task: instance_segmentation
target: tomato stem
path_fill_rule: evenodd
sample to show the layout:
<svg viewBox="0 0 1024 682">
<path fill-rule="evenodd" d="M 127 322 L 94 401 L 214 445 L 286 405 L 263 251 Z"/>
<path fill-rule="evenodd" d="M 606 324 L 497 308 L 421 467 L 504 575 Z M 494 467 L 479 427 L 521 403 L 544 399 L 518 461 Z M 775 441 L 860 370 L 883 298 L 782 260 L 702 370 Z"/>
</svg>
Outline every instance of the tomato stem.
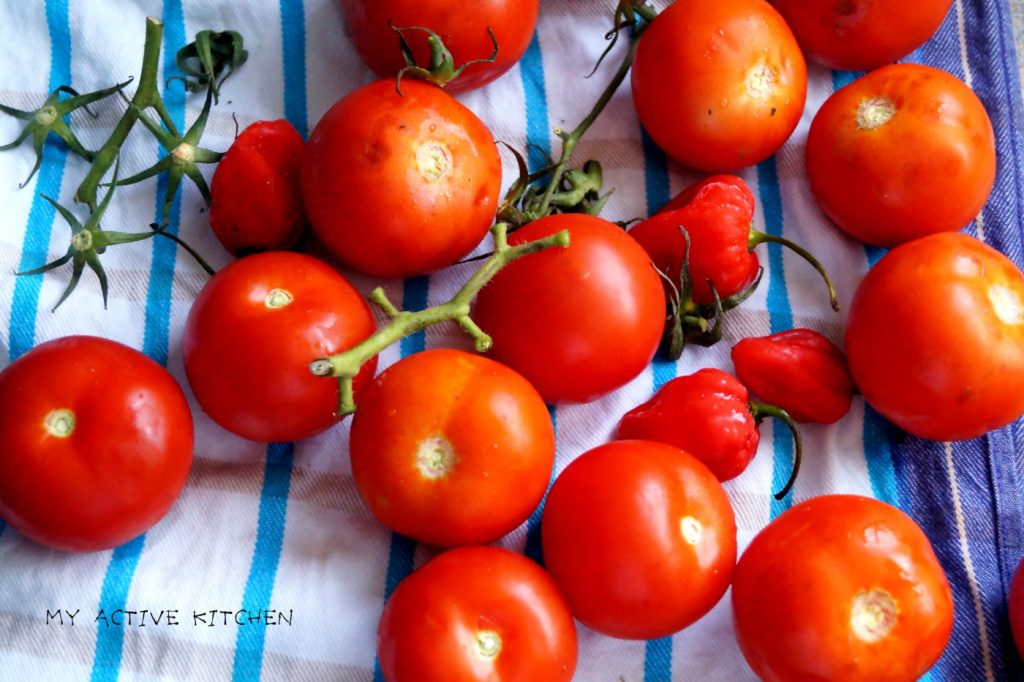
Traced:
<svg viewBox="0 0 1024 682">
<path fill-rule="evenodd" d="M 795 242 L 782 237 L 751 229 L 748 239 L 748 249 L 752 250 L 758 245 L 764 243 L 777 243 L 790 249 L 802 258 L 818 271 L 824 280 L 828 290 L 830 304 L 833 310 L 837 312 L 840 310 L 836 291 L 823 265 L 807 250 Z"/>
<path fill-rule="evenodd" d="M 483 265 L 449 301 L 418 312 L 400 311 L 379 287 L 371 293 L 370 300 L 386 314 L 390 321 L 361 343 L 346 351 L 313 361 L 309 367 L 314 376 L 332 376 L 339 379 L 339 416 L 351 415 L 356 409 L 352 384 L 364 364 L 388 347 L 411 334 L 442 322 L 455 321 L 473 338 L 477 351 L 486 352 L 493 344 L 491 337 L 478 326 L 470 316 L 471 304 L 481 289 L 505 266 L 520 257 L 555 247 L 566 248 L 569 244 L 569 234 L 567 230 L 533 241 L 511 246 L 507 242 L 507 223 L 498 223 L 490 229 L 494 240 L 494 252 Z"/>
<path fill-rule="evenodd" d="M 761 423 L 765 417 L 771 417 L 782 421 L 792 433 L 794 441 L 794 464 L 789 478 L 781 490 L 774 495 L 775 499 L 781 500 L 789 493 L 793 486 L 799 472 L 802 460 L 802 438 L 799 428 L 787 411 L 779 407 L 758 401 L 752 401 L 747 404 L 757 424 Z"/>
</svg>

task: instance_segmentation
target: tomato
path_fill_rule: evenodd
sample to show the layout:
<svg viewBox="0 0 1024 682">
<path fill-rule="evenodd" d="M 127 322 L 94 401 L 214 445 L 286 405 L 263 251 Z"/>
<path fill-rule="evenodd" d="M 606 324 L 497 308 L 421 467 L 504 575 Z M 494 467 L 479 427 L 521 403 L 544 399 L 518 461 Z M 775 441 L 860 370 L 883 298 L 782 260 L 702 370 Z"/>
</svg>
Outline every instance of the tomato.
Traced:
<svg viewBox="0 0 1024 682">
<path fill-rule="evenodd" d="M 429 350 L 406 357 L 383 372 L 364 390 L 352 425 L 350 448 L 352 469 L 359 492 L 376 517 L 390 529 L 426 544 L 449 546 L 492 542 L 521 525 L 538 505 L 550 481 L 554 457 L 554 434 L 547 408 L 536 390 L 513 370 L 486 358 L 456 350 Z"/>
<path fill-rule="evenodd" d="M 846 353 L 853 378 L 867 402 L 893 423 L 915 436 L 937 440 L 957 440 L 973 438 L 1008 424 L 1024 413 L 1024 280 L 1021 271 L 1002 254 L 972 237 L 959 233 L 940 233 L 904 244 L 888 253 L 867 274 L 852 300 L 845 337 Z"/>
<path fill-rule="evenodd" d="M 809 59 L 834 69 L 847 70 L 870 70 L 893 62 L 909 54 L 931 37 L 941 24 L 953 0 L 918 0 L 911 2 L 898 0 L 771 0 L 786 20 Z"/>
<path fill-rule="evenodd" d="M 811 124 L 806 147 L 806 166 L 812 192 L 825 213 L 850 236 L 873 245 L 892 246 L 938 231 L 957 231 L 973 220 L 985 203 L 994 184 L 996 169 L 995 145 L 992 126 L 982 103 L 965 84 L 943 71 L 918 64 L 898 64 L 876 70 L 834 93 L 822 106 Z"/>
<path fill-rule="evenodd" d="M 711 172 L 731 171 L 760 162 L 778 150 L 794 130 L 802 114 L 806 93 L 806 64 L 795 39 L 781 16 L 765 0 L 695 0 L 673 3 L 655 19 L 640 37 L 632 70 L 633 100 L 641 122 L 656 144 L 676 161 L 693 168 Z"/>
<path fill-rule="evenodd" d="M 719 601 L 729 584 L 736 558 L 736 523 L 727 494 L 708 468 L 687 452 L 657 442 L 626 440 L 602 445 L 578 457 L 558 476 L 546 500 L 541 532 L 545 564 L 566 597 L 573 615 L 588 627 L 616 638 L 649 639 L 669 635 L 695 622 Z"/>
<path fill-rule="evenodd" d="M 953 602 L 948 582 L 925 534 L 905 513 L 876 499 L 847 495 L 829 495 L 812 499 L 790 508 L 753 539 L 738 563 L 733 581 L 732 602 L 737 640 L 746 659 L 756 674 L 767 682 L 808 680 L 881 681 L 902 682 L 919 679 L 939 658 L 949 638 L 953 622 Z"/>
<path fill-rule="evenodd" d="M 307 255 L 285 252 L 271 252 L 244 257 L 221 270 L 202 288 L 190 311 L 184 331 L 183 350 L 188 381 L 201 407 L 215 422 L 238 436 L 262 442 L 296 441 L 325 430 L 337 421 L 338 381 L 313 376 L 308 368 L 311 361 L 349 349 L 376 331 L 374 319 L 365 301 L 346 279 L 325 264 Z M 356 393 L 371 380 L 376 366 L 376 357 L 367 363 L 353 382 Z"/>
<path fill-rule="evenodd" d="M 1019 654 L 1024 656 L 1024 559 L 1018 565 L 1011 582 L 1008 603 L 1009 621 L 1014 642 Z"/>
<path fill-rule="evenodd" d="M 38 345 L 0 372 L 0 516 L 23 535 L 42 544 L 62 550 L 91 551 L 109 549 L 135 538 L 163 518 L 179 495 L 189 473 L 193 456 L 193 425 L 189 405 L 180 387 L 164 368 L 137 351 L 110 340 L 84 336 L 70 336 Z"/>
<path fill-rule="evenodd" d="M 235 256 L 254 251 L 289 249 L 297 243 L 305 228 L 305 216 L 299 184 L 299 163 L 304 146 L 303 139 L 291 124 L 284 120 L 256 122 L 247 127 L 235 140 L 217 166 L 211 185 L 210 225 L 221 244 Z"/>
<path fill-rule="evenodd" d="M 578 656 L 575 626 L 564 599 L 550 577 L 536 563 L 505 549 L 484 546 L 455 549 L 441 554 L 401 582 L 385 605 L 378 631 L 378 654 L 385 681 L 392 682 L 419 682 L 425 680 L 444 680 L 448 682 L 542 680 L 546 682 L 571 681 Z"/>
<path fill-rule="evenodd" d="M 470 251 L 484 238 L 493 222 L 501 180 L 501 162 L 490 130 L 468 109 L 439 88 L 410 78 L 402 81 L 402 95 L 396 91 L 394 81 L 377 81 L 348 94 L 327 112 L 313 131 L 302 159 L 301 186 L 311 226 L 324 245 L 342 262 L 366 274 L 383 277 L 407 277 L 424 274 L 452 264 Z"/>
<path fill-rule="evenodd" d="M 351 39 L 364 62 L 381 78 L 393 77 L 405 64 L 399 46 L 399 39 L 389 23 L 402 28 L 416 26 L 428 28 L 440 35 L 458 67 L 469 61 L 491 57 L 495 48 L 487 29 L 492 30 L 499 47 L 496 62 L 471 65 L 445 88 L 453 94 L 478 88 L 496 79 L 511 69 L 527 50 L 532 37 L 538 14 L 539 0 L 476 0 L 470 9 L 460 0 L 341 0 Z M 421 31 L 407 31 L 404 36 L 412 49 L 418 65 L 426 67 L 430 62 L 430 52 L 425 33 Z"/>
<path fill-rule="evenodd" d="M 586 402 L 617 388 L 639 375 L 652 358 L 660 342 L 665 316 L 665 297 L 661 281 L 641 245 L 611 222 L 581 214 L 558 214 L 532 222 L 509 236 L 509 244 L 519 244 L 568 229 L 571 243 L 567 248 L 554 248 L 509 263 L 479 294 L 473 318 L 494 340 L 492 356 L 525 376 L 548 402 Z"/>
</svg>

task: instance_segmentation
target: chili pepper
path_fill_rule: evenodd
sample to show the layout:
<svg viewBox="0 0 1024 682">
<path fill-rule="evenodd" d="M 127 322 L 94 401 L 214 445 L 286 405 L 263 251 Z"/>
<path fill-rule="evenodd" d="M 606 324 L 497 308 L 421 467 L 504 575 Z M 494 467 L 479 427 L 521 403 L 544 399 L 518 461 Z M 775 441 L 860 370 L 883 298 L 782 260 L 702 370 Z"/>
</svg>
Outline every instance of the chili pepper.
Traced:
<svg viewBox="0 0 1024 682">
<path fill-rule="evenodd" d="M 719 369 L 707 368 L 690 375 L 672 379 L 661 387 L 650 400 L 628 412 L 620 421 L 615 435 L 616 439 L 640 439 L 657 441 L 677 447 L 695 456 L 707 466 L 720 481 L 727 481 L 742 473 L 755 455 L 759 441 L 758 427 L 765 417 L 773 417 L 784 422 L 794 436 L 794 466 L 790 478 L 775 498 L 782 499 L 792 487 L 800 467 L 802 452 L 802 440 L 797 426 L 786 412 L 778 407 L 750 400 L 747 389 L 736 377 Z"/>
<path fill-rule="evenodd" d="M 258 121 L 248 126 L 233 142 L 213 175 L 211 191 L 210 225 L 221 244 L 234 255 L 239 256 L 255 251 L 290 249 L 300 240 L 306 223 L 299 183 L 299 163 L 304 147 L 304 140 L 287 120 Z"/>
<path fill-rule="evenodd" d="M 752 250 L 761 243 L 776 242 L 790 248 L 818 270 L 827 285 L 831 306 L 838 311 L 838 303 L 834 288 L 823 267 L 809 252 L 789 240 L 753 229 L 754 199 L 750 189 L 742 179 L 733 175 L 714 175 L 690 186 L 653 216 L 639 223 L 629 232 L 645 248 L 655 265 L 674 283 L 687 275 L 681 271 L 686 264 L 687 238 L 689 242 L 688 275 L 687 280 L 692 288 L 693 302 L 709 306 L 715 302 L 715 291 L 722 300 L 739 294 L 755 283 L 760 268 L 758 256 Z"/>
<path fill-rule="evenodd" d="M 814 422 L 829 424 L 841 418 L 850 408 L 854 387 L 844 354 L 837 346 L 817 332 L 807 329 L 794 329 L 765 337 L 744 339 L 734 346 L 731 353 L 737 376 L 757 396 L 784 409 L 798 422 Z"/>
</svg>

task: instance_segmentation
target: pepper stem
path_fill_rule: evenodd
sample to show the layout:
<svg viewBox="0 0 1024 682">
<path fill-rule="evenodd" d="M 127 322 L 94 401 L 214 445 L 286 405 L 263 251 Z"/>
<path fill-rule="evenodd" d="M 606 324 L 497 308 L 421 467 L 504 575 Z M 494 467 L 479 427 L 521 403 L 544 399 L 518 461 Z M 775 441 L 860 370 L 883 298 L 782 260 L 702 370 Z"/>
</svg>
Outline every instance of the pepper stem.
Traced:
<svg viewBox="0 0 1024 682">
<path fill-rule="evenodd" d="M 828 290 L 830 305 L 837 313 L 840 309 L 835 288 L 822 264 L 807 250 L 795 242 L 782 237 L 751 229 L 748 238 L 748 250 L 752 250 L 761 243 L 776 243 L 788 248 L 796 253 L 818 271 L 824 280 Z"/>
<path fill-rule="evenodd" d="M 367 361 L 401 339 L 430 326 L 449 321 L 458 322 L 474 340 L 477 351 L 484 352 L 492 346 L 492 340 L 470 317 L 471 303 L 482 288 L 505 266 L 518 258 L 553 247 L 568 247 L 569 235 L 567 230 L 533 241 L 509 247 L 506 240 L 507 228 L 506 223 L 499 223 L 491 228 L 496 250 L 486 262 L 449 301 L 417 312 L 400 311 L 389 302 L 382 289 L 375 289 L 370 298 L 385 311 L 390 321 L 361 343 L 346 351 L 313 361 L 308 368 L 316 376 L 332 376 L 340 379 L 339 402 L 339 416 L 351 415 L 356 409 L 353 397 L 352 382 Z"/>
<path fill-rule="evenodd" d="M 794 463 L 789 479 L 781 490 L 774 495 L 775 499 L 781 500 L 790 492 L 798 475 L 802 459 L 802 438 L 799 428 L 787 411 L 779 407 L 758 401 L 749 401 L 748 407 L 756 423 L 760 424 L 765 418 L 770 417 L 777 419 L 786 424 L 792 434 L 794 441 Z"/>
</svg>

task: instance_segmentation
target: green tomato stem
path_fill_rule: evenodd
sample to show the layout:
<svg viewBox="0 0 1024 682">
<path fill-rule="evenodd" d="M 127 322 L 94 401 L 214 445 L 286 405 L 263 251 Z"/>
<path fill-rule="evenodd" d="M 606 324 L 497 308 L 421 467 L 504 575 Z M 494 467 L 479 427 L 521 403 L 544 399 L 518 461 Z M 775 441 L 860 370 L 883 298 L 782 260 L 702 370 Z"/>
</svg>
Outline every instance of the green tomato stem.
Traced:
<svg viewBox="0 0 1024 682">
<path fill-rule="evenodd" d="M 789 479 L 781 490 L 774 495 L 776 500 L 781 500 L 791 491 L 799 472 L 802 460 L 802 436 L 799 428 L 787 411 L 779 407 L 770 404 L 757 401 L 749 401 L 748 406 L 755 421 L 758 425 L 768 416 L 782 421 L 790 430 L 794 440 L 794 464 Z"/>
<path fill-rule="evenodd" d="M 567 230 L 526 243 L 509 246 L 506 239 L 508 225 L 500 223 L 491 228 L 496 250 L 485 263 L 448 302 L 430 307 L 418 312 L 400 311 L 390 302 L 382 289 L 377 287 L 369 298 L 384 311 L 390 321 L 361 343 L 346 351 L 310 363 L 310 371 L 317 376 L 338 378 L 340 382 L 339 399 L 339 416 L 351 415 L 356 409 L 351 383 L 366 362 L 399 340 L 428 327 L 445 322 L 456 321 L 474 340 L 476 349 L 483 353 L 491 348 L 493 341 L 470 317 L 472 302 L 481 289 L 503 268 L 516 259 L 554 247 L 566 248 L 569 244 L 569 234 Z"/>
<path fill-rule="evenodd" d="M 827 287 L 831 308 L 838 313 L 840 309 L 836 291 L 823 265 L 807 250 L 798 244 L 785 238 L 760 231 L 751 228 L 748 238 L 748 250 L 752 250 L 758 245 L 766 242 L 779 244 L 793 251 L 817 270 L 822 277 Z"/>
</svg>

